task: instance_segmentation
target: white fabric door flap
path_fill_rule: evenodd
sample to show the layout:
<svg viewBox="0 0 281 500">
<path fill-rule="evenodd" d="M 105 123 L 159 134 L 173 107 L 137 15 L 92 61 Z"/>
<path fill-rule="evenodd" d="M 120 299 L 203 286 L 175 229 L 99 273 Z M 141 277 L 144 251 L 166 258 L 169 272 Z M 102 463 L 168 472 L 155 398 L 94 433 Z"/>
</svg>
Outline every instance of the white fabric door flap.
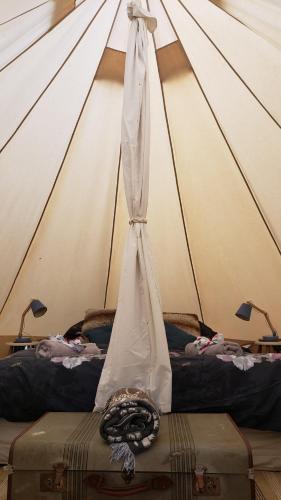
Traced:
<svg viewBox="0 0 281 500">
<path fill-rule="evenodd" d="M 152 32 L 156 28 L 157 20 L 135 2 L 128 4 L 128 15 L 131 20 L 125 70 L 123 110 L 122 121 L 122 155 L 124 180 L 130 223 L 129 232 L 124 254 L 117 309 L 108 351 L 97 392 L 95 409 L 100 410 L 104 408 L 111 395 L 117 390 L 123 387 L 132 387 L 146 391 L 163 413 L 171 411 L 171 395 L 172 379 L 170 362 L 159 294 L 152 267 L 152 262 L 146 227 L 146 217 L 148 200 L 150 128 L 148 66 L 147 55 L 147 29 Z"/>
</svg>

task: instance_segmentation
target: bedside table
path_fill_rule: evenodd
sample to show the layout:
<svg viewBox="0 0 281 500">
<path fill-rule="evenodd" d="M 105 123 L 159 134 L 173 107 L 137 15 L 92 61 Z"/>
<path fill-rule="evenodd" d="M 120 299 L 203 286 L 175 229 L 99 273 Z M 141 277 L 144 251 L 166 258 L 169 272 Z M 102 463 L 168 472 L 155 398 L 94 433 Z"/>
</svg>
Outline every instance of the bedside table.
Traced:
<svg viewBox="0 0 281 500">
<path fill-rule="evenodd" d="M 10 348 L 10 354 L 11 354 L 17 351 L 17 347 L 25 348 L 25 347 L 29 348 L 33 348 L 34 347 L 38 344 L 39 344 L 39 341 L 31 341 L 33 342 L 24 343 L 26 342 L 19 343 L 21 342 L 6 342 L 6 346 L 7 344 Z"/>
<path fill-rule="evenodd" d="M 274 347 L 281 347 L 281 341 L 271 342 L 254 341 L 254 345 L 258 346 L 258 353 L 262 353 L 263 351 L 263 346 L 265 349 L 265 353 L 275 352 Z"/>
</svg>

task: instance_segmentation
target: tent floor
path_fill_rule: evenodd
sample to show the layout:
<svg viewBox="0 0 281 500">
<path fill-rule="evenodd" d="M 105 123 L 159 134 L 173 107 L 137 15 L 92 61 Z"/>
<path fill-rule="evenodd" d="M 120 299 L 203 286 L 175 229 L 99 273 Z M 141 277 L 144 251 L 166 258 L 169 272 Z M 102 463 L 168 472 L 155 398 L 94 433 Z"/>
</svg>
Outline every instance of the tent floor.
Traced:
<svg viewBox="0 0 281 500">
<path fill-rule="evenodd" d="M 255 471 L 256 491 L 256 500 L 281 500 L 281 472 L 259 471 Z"/>
</svg>

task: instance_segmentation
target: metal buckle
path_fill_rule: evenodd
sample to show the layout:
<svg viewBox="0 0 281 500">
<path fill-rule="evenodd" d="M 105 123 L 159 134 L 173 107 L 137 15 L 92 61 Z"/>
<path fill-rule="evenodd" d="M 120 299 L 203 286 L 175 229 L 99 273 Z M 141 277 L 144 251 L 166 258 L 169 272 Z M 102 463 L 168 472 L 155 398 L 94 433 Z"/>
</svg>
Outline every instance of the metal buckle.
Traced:
<svg viewBox="0 0 281 500">
<path fill-rule="evenodd" d="M 208 468 L 201 464 L 198 464 L 195 469 L 193 475 L 193 496 L 220 496 L 221 492 L 220 484 L 220 480 L 219 476 L 212 474 L 206 474 Z"/>
<path fill-rule="evenodd" d="M 53 465 L 54 472 L 41 473 L 40 478 L 40 492 L 66 492 L 66 472 L 67 466 L 63 463 L 58 463 Z"/>
</svg>

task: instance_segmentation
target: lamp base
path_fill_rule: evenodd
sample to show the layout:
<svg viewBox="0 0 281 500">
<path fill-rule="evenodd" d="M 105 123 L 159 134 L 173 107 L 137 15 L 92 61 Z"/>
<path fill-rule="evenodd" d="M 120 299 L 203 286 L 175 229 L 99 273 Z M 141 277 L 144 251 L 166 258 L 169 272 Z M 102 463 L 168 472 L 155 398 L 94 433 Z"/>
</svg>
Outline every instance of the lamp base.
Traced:
<svg viewBox="0 0 281 500">
<path fill-rule="evenodd" d="M 271 336 L 264 336 L 260 339 L 258 340 L 261 342 L 279 342 L 280 340 L 278 336 L 277 335 L 273 335 Z"/>
<path fill-rule="evenodd" d="M 32 341 L 32 339 L 27 337 L 18 337 L 13 341 L 16 343 L 31 343 Z"/>
</svg>

